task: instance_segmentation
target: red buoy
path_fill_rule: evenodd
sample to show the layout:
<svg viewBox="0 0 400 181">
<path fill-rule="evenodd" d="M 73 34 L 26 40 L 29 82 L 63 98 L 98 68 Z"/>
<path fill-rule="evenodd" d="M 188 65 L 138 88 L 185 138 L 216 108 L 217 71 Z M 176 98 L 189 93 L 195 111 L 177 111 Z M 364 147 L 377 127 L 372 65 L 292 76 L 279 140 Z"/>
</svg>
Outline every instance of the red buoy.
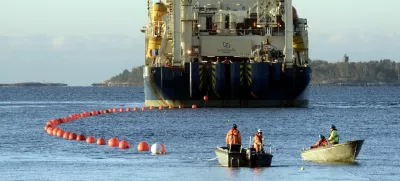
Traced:
<svg viewBox="0 0 400 181">
<path fill-rule="evenodd" d="M 57 131 L 57 132 L 56 136 L 59 137 L 63 137 L 64 133 L 64 130 L 60 129 Z"/>
<path fill-rule="evenodd" d="M 81 141 L 85 141 L 86 139 L 86 138 L 83 134 L 79 134 L 81 135 L 77 136 L 76 140 Z"/>
<path fill-rule="evenodd" d="M 179 109 L 182 109 L 183 107 L 182 103 L 180 106 L 179 104 Z"/>
<path fill-rule="evenodd" d="M 153 110 L 154 108 L 154 106 L 150 106 L 150 108 L 148 109 Z"/>
<path fill-rule="evenodd" d="M 169 108 L 170 109 L 174 109 L 174 106 L 170 105 Z"/>
<path fill-rule="evenodd" d="M 61 129 L 59 128 L 54 128 L 52 134 L 53 136 L 57 136 L 57 131 Z"/>
<path fill-rule="evenodd" d="M 46 131 L 47 131 L 48 134 L 52 135 L 53 129 L 53 127 L 48 127 Z"/>
<path fill-rule="evenodd" d="M 113 111 L 114 112 L 118 112 L 118 108 L 114 108 Z"/>
<path fill-rule="evenodd" d="M 122 149 L 129 149 L 130 148 L 130 144 L 127 142 L 129 141 L 123 140 L 119 142 L 119 148 Z"/>
<path fill-rule="evenodd" d="M 86 140 L 87 143 L 92 144 L 90 143 L 95 143 L 96 141 L 94 137 L 93 136 L 89 136 Z"/>
<path fill-rule="evenodd" d="M 208 96 L 205 96 L 203 97 L 204 101 L 208 101 Z"/>
<path fill-rule="evenodd" d="M 70 132 L 64 132 L 63 137 L 65 139 L 69 139 Z"/>
<path fill-rule="evenodd" d="M 196 109 L 197 107 L 197 105 L 192 105 L 192 109 Z"/>
<path fill-rule="evenodd" d="M 128 112 L 131 112 L 133 110 L 130 108 L 126 108 L 127 113 Z"/>
<path fill-rule="evenodd" d="M 77 136 L 77 134 L 75 133 L 70 133 L 69 138 L 69 140 L 76 140 Z"/>
<path fill-rule="evenodd" d="M 53 126 L 49 125 L 48 123 L 44 128 L 44 129 L 46 132 L 48 128 Z"/>
<path fill-rule="evenodd" d="M 136 107 L 135 106 L 134 111 L 138 111 L 139 109 Z"/>
<path fill-rule="evenodd" d="M 139 143 L 137 148 L 139 152 L 144 151 L 149 151 L 149 146 L 147 142 L 141 142 Z"/>
<path fill-rule="evenodd" d="M 164 106 L 159 106 L 159 109 L 162 110 L 164 109 Z"/>
<path fill-rule="evenodd" d="M 161 154 L 166 154 L 166 149 L 164 145 L 162 144 L 160 144 L 162 148 Z"/>
<path fill-rule="evenodd" d="M 142 107 L 142 111 L 145 111 L 146 109 L 146 107 Z"/>
<path fill-rule="evenodd" d="M 119 140 L 118 139 L 114 137 L 114 138 L 109 139 L 108 144 L 108 146 L 113 147 L 118 147 L 119 143 Z"/>
<path fill-rule="evenodd" d="M 120 108 L 120 112 L 124 112 L 126 110 L 124 108 Z"/>
<path fill-rule="evenodd" d="M 106 145 L 106 140 L 103 138 L 98 138 L 97 143 L 97 145 Z"/>
</svg>

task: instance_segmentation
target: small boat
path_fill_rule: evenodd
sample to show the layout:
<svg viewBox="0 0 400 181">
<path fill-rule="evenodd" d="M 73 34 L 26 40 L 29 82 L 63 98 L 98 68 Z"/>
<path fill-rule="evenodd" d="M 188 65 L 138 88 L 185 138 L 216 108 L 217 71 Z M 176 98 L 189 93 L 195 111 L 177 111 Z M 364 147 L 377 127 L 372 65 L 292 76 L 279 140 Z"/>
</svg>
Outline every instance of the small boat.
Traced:
<svg viewBox="0 0 400 181">
<path fill-rule="evenodd" d="M 272 157 L 273 157 L 271 153 L 259 152 L 258 154 L 254 148 L 242 148 L 241 145 L 234 145 L 230 148 L 226 147 L 216 147 L 215 151 L 218 161 L 221 166 L 230 167 L 270 167 L 271 165 Z"/>
<path fill-rule="evenodd" d="M 360 151 L 364 140 L 356 140 L 352 141 L 348 141 L 340 144 L 331 145 L 326 147 L 321 147 L 303 150 L 301 152 L 302 160 L 306 161 L 323 162 L 345 162 L 349 163 L 354 162 Z"/>
</svg>

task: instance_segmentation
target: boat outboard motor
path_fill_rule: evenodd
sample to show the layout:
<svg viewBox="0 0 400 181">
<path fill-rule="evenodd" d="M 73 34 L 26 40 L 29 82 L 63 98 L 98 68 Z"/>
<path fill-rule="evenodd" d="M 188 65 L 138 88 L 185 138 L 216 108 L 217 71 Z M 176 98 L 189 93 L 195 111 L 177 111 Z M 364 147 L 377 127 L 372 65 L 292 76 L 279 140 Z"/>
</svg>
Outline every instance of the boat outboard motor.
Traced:
<svg viewBox="0 0 400 181">
<path fill-rule="evenodd" d="M 256 167 L 257 156 L 256 149 L 254 148 L 249 148 L 247 151 L 246 156 L 248 161 L 249 167 Z"/>
</svg>

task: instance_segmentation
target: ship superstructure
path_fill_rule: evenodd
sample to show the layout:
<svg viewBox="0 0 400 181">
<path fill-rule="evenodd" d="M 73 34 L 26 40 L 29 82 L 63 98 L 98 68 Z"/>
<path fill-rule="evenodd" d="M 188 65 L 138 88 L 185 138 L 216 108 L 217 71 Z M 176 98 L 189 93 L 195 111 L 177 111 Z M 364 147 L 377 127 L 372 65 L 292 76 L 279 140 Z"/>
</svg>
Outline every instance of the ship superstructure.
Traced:
<svg viewBox="0 0 400 181">
<path fill-rule="evenodd" d="M 142 31 L 145 35 L 145 63 L 144 74 L 145 98 L 146 106 L 191 106 L 192 104 L 203 105 L 205 95 L 208 99 L 206 105 L 210 107 L 266 107 L 289 106 L 304 106 L 308 105 L 307 88 L 311 78 L 311 69 L 308 65 L 308 41 L 307 20 L 298 16 L 291 0 L 199 0 L 162 0 L 155 3 L 148 1 L 148 24 Z"/>
</svg>

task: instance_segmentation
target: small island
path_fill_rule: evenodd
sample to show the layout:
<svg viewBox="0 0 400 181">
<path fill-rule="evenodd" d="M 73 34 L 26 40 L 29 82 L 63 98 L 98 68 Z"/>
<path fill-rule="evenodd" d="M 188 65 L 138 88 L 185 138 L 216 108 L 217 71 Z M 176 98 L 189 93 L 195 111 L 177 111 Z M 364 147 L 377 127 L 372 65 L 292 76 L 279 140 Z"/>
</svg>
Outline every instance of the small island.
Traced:
<svg viewBox="0 0 400 181">
<path fill-rule="evenodd" d="M 332 62 L 321 60 L 313 60 L 308 63 L 312 68 L 312 75 L 311 86 L 388 86 L 400 86 L 400 63 L 387 59 L 356 62 L 349 62 L 347 58 L 342 61 Z M 95 83 L 91 86 L 143 86 L 143 66 L 142 66 L 132 68 L 132 71 L 124 70 L 122 73 L 100 83 Z"/>
<path fill-rule="evenodd" d="M 68 86 L 67 84 L 61 83 L 48 83 L 32 82 L 27 82 L 23 83 L 14 83 L 4 84 L 0 84 L 0 87 L 26 87 L 30 86 L 28 87 L 45 86 Z"/>
</svg>

